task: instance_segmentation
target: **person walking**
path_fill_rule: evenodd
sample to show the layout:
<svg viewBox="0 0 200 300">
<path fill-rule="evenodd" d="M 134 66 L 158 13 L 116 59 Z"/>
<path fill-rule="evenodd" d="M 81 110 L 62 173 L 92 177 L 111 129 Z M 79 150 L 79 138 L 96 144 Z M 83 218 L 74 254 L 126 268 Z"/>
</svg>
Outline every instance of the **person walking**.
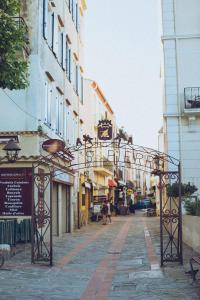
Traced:
<svg viewBox="0 0 200 300">
<path fill-rule="evenodd" d="M 107 224 L 107 220 L 108 210 L 108 206 L 106 200 L 103 202 L 103 205 L 101 211 L 103 219 L 103 223 L 101 224 L 106 225 Z"/>
<path fill-rule="evenodd" d="M 107 204 L 108 209 L 107 218 L 109 219 L 110 225 L 112 221 L 111 218 L 111 204 L 109 201 Z"/>
</svg>

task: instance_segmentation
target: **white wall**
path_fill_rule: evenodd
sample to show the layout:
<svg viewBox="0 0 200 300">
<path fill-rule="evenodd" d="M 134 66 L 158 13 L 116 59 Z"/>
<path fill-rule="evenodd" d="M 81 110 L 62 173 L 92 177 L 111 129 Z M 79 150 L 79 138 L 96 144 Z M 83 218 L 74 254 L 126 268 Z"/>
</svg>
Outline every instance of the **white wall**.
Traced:
<svg viewBox="0 0 200 300">
<path fill-rule="evenodd" d="M 199 178 L 200 172 L 200 159 L 199 155 L 200 145 L 200 115 L 197 111 L 192 113 L 185 110 L 184 95 L 184 88 L 189 87 L 200 87 L 200 21 L 200 2 L 197 0 L 162 0 L 163 30 L 163 37 L 162 37 L 164 53 L 164 78 L 165 86 L 164 117 L 165 150 L 168 154 L 181 159 L 182 169 L 182 180 L 186 182 L 190 181 L 197 185 L 200 192 L 200 182 Z"/>
</svg>

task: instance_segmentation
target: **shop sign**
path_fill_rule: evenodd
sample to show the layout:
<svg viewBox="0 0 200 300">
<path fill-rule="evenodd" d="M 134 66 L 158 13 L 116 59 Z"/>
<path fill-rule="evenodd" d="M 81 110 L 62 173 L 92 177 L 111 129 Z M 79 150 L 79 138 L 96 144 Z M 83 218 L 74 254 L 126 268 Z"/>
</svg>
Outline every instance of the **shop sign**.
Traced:
<svg viewBox="0 0 200 300">
<path fill-rule="evenodd" d="M 57 139 L 50 139 L 45 141 L 44 141 L 42 145 L 43 150 L 44 150 L 52 154 L 54 154 L 61 151 L 64 151 L 65 147 L 65 142 L 61 140 Z"/>
<path fill-rule="evenodd" d="M 8 217 L 15 216 L 13 217 L 27 216 L 31 216 L 32 206 L 32 168 L 0 168 L 0 216 L 4 216 Z"/>
<path fill-rule="evenodd" d="M 100 120 L 98 124 L 98 139 L 101 140 L 111 140 L 112 138 L 112 133 L 113 133 L 111 120 L 106 120 L 106 119 L 104 120 Z"/>
</svg>

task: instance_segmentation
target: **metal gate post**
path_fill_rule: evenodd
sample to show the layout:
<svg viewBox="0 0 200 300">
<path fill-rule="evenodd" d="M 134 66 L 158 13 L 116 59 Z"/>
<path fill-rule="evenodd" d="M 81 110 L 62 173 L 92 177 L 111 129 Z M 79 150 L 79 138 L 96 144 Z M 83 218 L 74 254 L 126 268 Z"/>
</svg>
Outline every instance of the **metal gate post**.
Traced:
<svg viewBox="0 0 200 300">
<path fill-rule="evenodd" d="M 52 226 L 52 200 L 53 188 L 53 184 L 52 180 L 53 176 L 51 171 L 50 176 L 50 266 L 54 265 L 53 264 L 53 241 Z"/>
<path fill-rule="evenodd" d="M 161 263 L 161 268 L 163 265 L 163 211 L 162 194 L 163 190 L 162 179 L 162 175 L 160 171 L 159 174 L 159 184 L 160 190 L 158 191 L 160 191 L 159 195 L 160 201 L 160 247 Z"/>
<path fill-rule="evenodd" d="M 182 197 L 181 190 L 181 166 L 179 162 L 178 168 L 179 184 L 179 226 L 178 233 L 179 251 L 180 263 L 183 264 L 183 255 L 182 238 L 182 200 L 181 195 Z"/>
<path fill-rule="evenodd" d="M 34 182 L 34 168 L 32 165 L 32 205 L 31 203 L 32 207 L 32 211 L 31 226 L 31 263 L 32 263 L 36 262 L 34 260 L 34 249 L 35 247 L 34 248 L 35 240 L 35 213 L 34 211 L 35 207 L 34 200 L 35 202 L 34 195 L 35 195 L 34 190 L 35 185 Z"/>
</svg>

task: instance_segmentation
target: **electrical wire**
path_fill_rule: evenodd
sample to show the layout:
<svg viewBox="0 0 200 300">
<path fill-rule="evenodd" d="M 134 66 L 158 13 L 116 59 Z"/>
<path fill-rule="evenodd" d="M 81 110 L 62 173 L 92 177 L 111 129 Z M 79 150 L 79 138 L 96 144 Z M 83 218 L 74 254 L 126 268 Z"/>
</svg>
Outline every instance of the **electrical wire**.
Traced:
<svg viewBox="0 0 200 300">
<path fill-rule="evenodd" d="M 21 111 L 30 117 L 38 121 L 39 122 L 41 122 L 41 120 L 37 118 L 25 110 L 12 99 L 4 90 L 2 90 L 7 97 L 18 107 Z"/>
</svg>

